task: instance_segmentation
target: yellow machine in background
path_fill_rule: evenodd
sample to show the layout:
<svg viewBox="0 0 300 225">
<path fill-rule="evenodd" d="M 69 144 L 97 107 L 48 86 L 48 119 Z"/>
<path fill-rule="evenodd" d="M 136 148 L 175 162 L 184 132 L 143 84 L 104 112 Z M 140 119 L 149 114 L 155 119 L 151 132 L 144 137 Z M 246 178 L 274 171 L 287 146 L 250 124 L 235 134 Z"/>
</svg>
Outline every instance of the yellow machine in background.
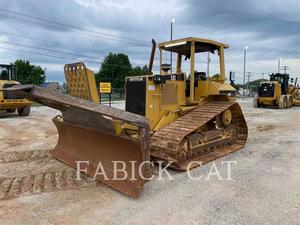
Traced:
<svg viewBox="0 0 300 225">
<path fill-rule="evenodd" d="M 69 95 L 59 93 L 33 86 L 22 86 L 9 89 L 10 93 L 15 93 L 41 103 L 60 110 L 63 114 L 52 119 L 59 133 L 59 140 L 57 146 L 51 152 L 52 156 L 76 168 L 76 161 L 88 161 L 86 173 L 93 177 L 100 161 L 108 176 L 98 175 L 98 180 L 134 198 L 140 195 L 143 185 L 153 173 L 148 161 L 162 161 L 164 165 L 171 163 L 170 167 L 179 170 L 188 170 L 238 150 L 244 146 L 247 140 L 248 130 L 242 111 L 238 103 L 229 98 L 235 95 L 236 90 L 226 81 L 225 76 L 224 50 L 230 46 L 215 41 L 199 38 L 189 37 L 159 44 L 160 58 L 160 70 L 158 74 L 153 74 L 152 69 L 156 47 L 155 40 L 153 44 L 148 75 L 127 77 L 125 87 L 126 94 L 125 111 L 99 104 L 98 95 L 92 72 L 81 63 L 69 64 L 64 67 Z M 211 78 L 203 71 L 203 66 L 198 62 L 202 52 L 206 60 L 208 51 L 218 57 L 218 75 Z M 125 169 L 128 176 L 124 179 L 106 179 L 114 177 L 113 161 L 122 161 L 125 165 Z M 178 57 L 174 73 L 171 65 L 163 63 L 167 54 L 167 61 L 171 52 Z M 183 70 L 183 58 L 189 65 L 187 71 Z M 134 174 L 136 179 L 130 179 Z M 118 173 L 118 177 L 125 174 Z"/>
<path fill-rule="evenodd" d="M 270 81 L 266 81 L 259 84 L 258 89 L 258 94 L 254 97 L 253 102 L 253 106 L 257 108 L 267 106 L 276 106 L 281 109 L 285 109 L 290 108 L 294 106 L 300 105 L 299 96 L 299 92 L 297 88 L 296 89 L 297 78 L 294 84 L 289 84 L 290 78 L 288 74 L 283 74 L 277 73 L 270 75 Z M 291 83 L 294 81 L 291 78 Z"/>
<path fill-rule="evenodd" d="M 293 81 L 292 79 L 291 81 L 291 85 L 290 83 L 288 93 L 291 94 L 292 98 L 292 105 L 295 106 L 300 106 L 300 89 L 297 83 L 298 79 L 297 77 L 295 80 L 295 83 L 293 84 L 292 85 Z"/>
<path fill-rule="evenodd" d="M 15 85 L 19 85 L 20 83 L 16 81 L 16 67 L 12 65 L 10 65 L 0 64 L 0 113 L 3 112 L 13 113 L 17 110 L 19 115 L 22 116 L 28 116 L 30 113 L 30 109 L 32 102 L 28 100 L 8 93 L 3 91 L 3 88 L 7 88 L 12 87 Z"/>
</svg>

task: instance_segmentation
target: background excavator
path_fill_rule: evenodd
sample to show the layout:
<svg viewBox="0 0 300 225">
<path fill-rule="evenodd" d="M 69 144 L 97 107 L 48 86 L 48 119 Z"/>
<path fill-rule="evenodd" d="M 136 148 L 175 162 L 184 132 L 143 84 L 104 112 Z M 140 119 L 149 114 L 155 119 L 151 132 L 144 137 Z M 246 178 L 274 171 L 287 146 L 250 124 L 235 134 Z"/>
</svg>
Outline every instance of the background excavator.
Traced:
<svg viewBox="0 0 300 225">
<path fill-rule="evenodd" d="M 102 166 L 108 174 L 96 176 L 98 180 L 130 196 L 138 197 L 144 184 L 152 174 L 152 169 L 148 161 L 162 161 L 166 164 L 172 162 L 171 167 L 178 170 L 186 170 L 218 158 L 242 148 L 247 141 L 248 129 L 241 109 L 238 103 L 231 99 L 236 90 L 225 81 L 224 49 L 228 48 L 228 45 L 206 39 L 190 37 L 162 43 L 158 45 L 160 53 L 160 73 L 153 75 L 152 70 L 156 45 L 154 40 L 149 66 L 149 74 L 144 76 L 126 77 L 126 96 L 125 111 L 99 104 L 95 79 L 91 70 L 87 69 L 83 63 L 67 64 L 64 69 L 70 96 L 33 86 L 23 86 L 11 88 L 6 91 L 26 97 L 62 111 L 62 116 L 58 116 L 53 119 L 59 133 L 59 140 L 55 149 L 51 152 L 54 157 L 76 168 L 76 161 L 90 161 L 85 173 L 93 176 L 97 170 L 99 161 L 103 162 Z M 219 68 L 219 75 L 211 78 L 205 73 L 196 71 L 195 54 L 206 52 L 218 54 Z M 115 168 L 112 161 L 125 161 L 127 178 L 122 180 L 108 179 L 113 177 Z M 171 52 L 177 55 L 176 71 L 172 72 L 171 65 L 163 64 L 163 52 Z M 184 56 L 189 62 L 189 76 L 182 69 L 182 60 Z M 135 174 L 137 179 L 129 179 Z M 118 177 L 125 174 L 117 173 Z"/>
</svg>

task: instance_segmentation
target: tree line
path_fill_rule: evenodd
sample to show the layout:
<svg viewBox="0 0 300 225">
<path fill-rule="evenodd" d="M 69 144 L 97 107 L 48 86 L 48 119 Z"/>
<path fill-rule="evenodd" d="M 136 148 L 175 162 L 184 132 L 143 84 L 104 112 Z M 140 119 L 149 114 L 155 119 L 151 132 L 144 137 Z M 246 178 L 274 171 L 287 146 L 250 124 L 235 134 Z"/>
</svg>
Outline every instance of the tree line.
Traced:
<svg viewBox="0 0 300 225">
<path fill-rule="evenodd" d="M 15 76 L 11 79 L 14 79 L 18 81 L 22 84 L 32 84 L 39 85 L 45 82 L 46 78 L 45 73 L 45 69 L 43 69 L 39 66 L 32 65 L 29 61 L 19 59 L 14 62 L 10 64 L 14 66 L 15 66 L 16 70 L 15 71 Z M 8 79 L 8 71 L 4 69 L 5 70 L 2 70 L 0 75 L 1 79 Z"/>
<path fill-rule="evenodd" d="M 99 71 L 99 72 L 95 74 L 95 79 L 96 77 L 97 84 L 99 84 L 99 82 L 111 82 L 113 88 L 123 88 L 125 84 L 125 77 L 128 76 L 133 76 L 146 75 L 148 72 L 148 68 L 146 65 L 142 67 L 138 66 L 133 67 L 127 55 L 122 53 L 114 53 L 110 52 L 104 59 L 100 66 Z"/>
<path fill-rule="evenodd" d="M 111 82 L 113 88 L 123 88 L 125 84 L 125 76 L 133 76 L 146 75 L 148 72 L 148 68 L 146 65 L 142 67 L 138 66 L 132 66 L 129 59 L 128 55 L 121 53 L 109 53 L 100 64 L 99 71 L 95 73 L 95 76 L 98 86 L 100 82 Z M 31 64 L 30 61 L 19 59 L 12 63 L 11 64 L 17 67 L 16 74 L 16 80 L 23 84 L 30 84 L 39 85 L 43 84 L 46 80 L 46 70 L 38 66 Z"/>
<path fill-rule="evenodd" d="M 146 65 L 142 67 L 138 66 L 132 66 L 132 65 L 127 54 L 121 53 L 114 53 L 110 52 L 99 65 L 99 71 L 95 73 L 95 78 L 98 86 L 100 82 L 111 82 L 113 88 L 124 88 L 126 76 L 135 76 L 144 75 L 148 74 L 148 68 Z M 17 68 L 17 80 L 22 84 L 30 84 L 39 85 L 45 82 L 46 78 L 45 71 L 46 73 L 46 69 L 42 69 L 40 66 L 32 65 L 29 61 L 20 59 L 11 64 L 15 65 Z M 251 91 L 256 91 L 258 85 L 263 81 L 263 79 L 258 79 L 250 82 L 245 85 L 239 84 L 232 85 L 238 90 L 242 88 L 246 88 L 250 87 Z"/>
</svg>

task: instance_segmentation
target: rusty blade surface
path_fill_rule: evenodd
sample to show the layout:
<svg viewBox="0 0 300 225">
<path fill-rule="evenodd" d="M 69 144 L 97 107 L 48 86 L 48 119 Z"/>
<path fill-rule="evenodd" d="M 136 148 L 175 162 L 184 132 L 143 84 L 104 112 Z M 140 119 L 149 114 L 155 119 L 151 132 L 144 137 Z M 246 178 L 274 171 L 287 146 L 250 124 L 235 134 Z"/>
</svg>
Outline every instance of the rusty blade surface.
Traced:
<svg viewBox="0 0 300 225">
<path fill-rule="evenodd" d="M 95 177 L 96 179 L 129 196 L 134 197 L 138 197 L 144 184 L 151 175 L 152 171 L 149 163 L 143 165 L 143 162 L 150 161 L 150 152 L 149 141 L 150 137 L 149 130 L 149 122 L 145 117 L 141 116 L 121 110 L 101 105 L 85 100 L 35 86 L 27 85 L 20 85 L 4 90 L 32 100 L 59 110 L 62 112 L 62 117 L 57 117 L 52 120 L 57 128 L 59 135 L 59 140 L 57 146 L 51 151 L 51 155 L 55 158 L 77 169 L 78 161 L 87 161 L 88 165 L 83 163 L 86 169 L 85 173 L 94 178 L 96 171 L 103 174 Z M 116 129 L 116 122 L 126 123 L 131 124 L 136 126 L 138 130 L 138 135 L 134 138 L 122 133 L 117 134 Z M 122 167 L 125 162 L 125 169 L 118 171 Z"/>
<path fill-rule="evenodd" d="M 150 177 L 151 171 L 145 166 L 141 166 L 141 163 L 147 160 L 147 159 L 141 150 L 142 147 L 140 143 L 131 138 L 115 136 L 84 127 L 64 122 L 54 118 L 53 121 L 57 128 L 59 133 L 59 140 L 57 146 L 51 151 L 51 155 L 55 158 L 75 168 L 79 166 L 79 161 L 82 162 L 80 167 L 81 171 L 86 169 L 86 173 L 90 176 L 131 197 L 137 198 L 141 193 L 143 186 L 146 181 L 143 177 Z"/>
</svg>

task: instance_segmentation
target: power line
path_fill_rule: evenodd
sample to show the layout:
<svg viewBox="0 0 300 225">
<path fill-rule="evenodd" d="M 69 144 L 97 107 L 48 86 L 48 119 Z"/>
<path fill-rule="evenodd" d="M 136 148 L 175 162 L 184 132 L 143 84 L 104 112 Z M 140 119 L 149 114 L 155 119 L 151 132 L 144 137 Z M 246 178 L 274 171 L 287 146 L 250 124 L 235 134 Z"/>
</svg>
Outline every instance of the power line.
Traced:
<svg viewBox="0 0 300 225">
<path fill-rule="evenodd" d="M 7 16 L 7 17 L 19 20 L 23 20 L 27 22 L 34 23 L 42 25 L 50 25 L 45 23 L 55 24 L 56 26 L 53 26 L 57 28 L 57 26 L 64 27 L 68 27 L 80 31 L 88 32 L 88 33 L 93 34 L 97 36 L 101 36 L 105 38 L 110 38 L 110 40 L 127 41 L 127 42 L 138 43 L 138 45 L 144 44 L 142 45 L 147 46 L 145 41 L 130 38 L 124 37 L 120 37 L 112 34 L 106 33 L 80 27 L 69 24 L 62 23 L 55 21 L 30 15 L 10 10 L 6 9 L 0 8 L 0 11 L 7 13 L 13 14 L 29 18 L 45 22 L 43 23 L 39 23 L 35 21 L 27 20 L 23 18 L 13 17 L 1 14 L 3 15 L 0 16 Z M 83 33 L 86 34 L 88 34 L 87 33 Z"/>
<path fill-rule="evenodd" d="M 77 30 L 73 30 L 74 32 L 81 33 L 87 35 L 87 33 L 79 32 L 78 30 L 81 30 L 85 32 L 96 33 L 100 35 L 109 36 L 109 40 L 116 40 L 120 41 L 120 40 L 133 42 L 138 41 L 136 42 L 141 42 L 143 41 L 132 39 L 119 37 L 115 37 L 115 36 L 107 33 L 94 31 L 92 30 L 85 29 L 71 25 L 49 20 L 33 16 L 28 15 L 21 13 L 1 8 L 0 7 L 0 11 L 11 13 L 43 21 L 49 23 L 53 23 L 57 25 L 64 26 L 68 26 L 72 28 Z M 3 49 L 17 51 L 26 53 L 39 55 L 48 57 L 72 60 L 79 60 L 73 58 L 62 56 L 53 55 L 30 51 L 26 51 L 19 49 L 10 48 L 4 47 L 0 47 Z M 57 52 L 59 53 L 71 55 L 71 53 L 66 52 L 62 51 L 45 48 L 36 47 L 28 45 L 26 45 L 18 43 L 10 43 L 6 42 L 6 43 L 23 47 L 37 49 L 47 51 Z M 18 20 L 25 22 L 36 24 L 50 26 L 56 28 L 58 27 L 52 24 L 47 24 L 22 18 L 14 17 L 13 16 L 0 14 L 0 16 L 5 17 L 6 17 Z M 54 44 L 56 44 L 59 42 L 50 41 L 32 37 L 24 36 L 7 32 L 6 33 L 5 31 L 1 33 L 5 33 L 11 35 L 18 36 L 22 38 L 31 39 L 46 42 Z M 91 58 L 95 58 L 91 56 L 88 56 L 76 55 L 80 57 Z M 99 65 L 99 63 L 94 62 L 86 60 L 84 61 Z M 68 45 L 77 49 L 82 47 Z M 135 64 L 144 66 L 146 64 Z M 73 53 L 72 56 L 74 55 Z"/>
<path fill-rule="evenodd" d="M 63 54 L 70 55 L 76 57 L 88 58 L 92 59 L 99 60 L 99 59 L 95 57 L 89 56 L 84 55 L 76 54 L 69 52 L 63 51 L 52 49 L 40 47 L 37 47 L 30 45 L 23 44 L 15 42 L 9 41 L 2 41 L 0 40 L 1 43 L 5 43 L 7 44 L 19 46 L 29 48 L 41 50 L 46 51 L 55 52 Z"/>
<path fill-rule="evenodd" d="M 118 36 L 103 32 L 101 32 L 84 28 L 76 26 L 69 24 L 67 24 L 59 22 L 56 21 L 43 18 L 30 15 L 14 11 L 6 9 L 0 8 L 0 11 L 3 11 L 19 15 L 26 17 L 32 18 L 38 20 L 39 20 L 50 23 L 56 24 L 60 26 L 64 26 L 88 32 L 95 33 L 106 36 L 115 37 L 120 39 L 124 39 L 125 40 L 138 42 L 145 43 L 144 41 L 130 38 L 124 37 L 118 37 Z"/>
<path fill-rule="evenodd" d="M 285 71 L 284 72 L 285 75 L 288 69 L 289 70 L 291 69 L 287 66 L 282 66 L 281 70 Z"/>
<path fill-rule="evenodd" d="M 24 39 L 35 40 L 47 43 L 59 45 L 62 45 L 62 43 L 53 41 L 46 40 L 42 39 L 29 36 L 26 36 L 18 34 L 5 31 L 1 31 L 1 33 L 13 36 L 19 37 Z M 67 44 L 63 43 L 64 48 L 65 46 L 70 47 L 76 49 L 81 49 L 82 47 L 83 46 L 79 46 Z"/>
<path fill-rule="evenodd" d="M 42 23 L 35 21 L 27 20 L 23 18 L 20 18 L 6 15 L 0 14 L 0 16 L 9 18 L 22 21 L 25 22 L 41 25 L 46 26 L 52 27 L 57 29 L 61 29 L 61 27 L 57 27 L 56 25 Z M 104 39 L 112 41 L 123 41 L 133 44 L 131 43 L 133 42 L 120 39 L 114 38 L 110 38 L 101 36 L 102 39 Z M 91 33 L 87 33 L 81 32 L 77 30 L 72 30 L 73 32 L 85 35 L 89 35 L 90 37 Z M 136 44 L 139 46 L 148 47 L 148 45 L 146 45 Z M 101 35 L 92 34 L 94 36 L 98 37 Z"/>
<path fill-rule="evenodd" d="M 21 49 L 11 48 L 4 47 L 0 46 L 0 49 L 10 50 L 12 51 L 16 51 L 24 53 L 30 53 L 28 54 L 38 55 L 42 56 L 49 57 L 57 59 L 65 59 L 75 61 L 79 61 L 78 59 L 69 57 L 53 55 L 49 54 L 46 54 L 38 52 L 30 51 Z M 99 60 L 99 62 L 92 61 L 86 60 L 84 60 L 84 62 L 99 66 L 102 60 Z M 107 65 L 118 65 L 120 67 L 128 67 L 126 66 L 120 65 L 116 63 L 105 64 Z M 135 63 L 131 65 L 134 66 L 145 66 L 145 64 Z"/>
<path fill-rule="evenodd" d="M 66 48 L 64 47 L 70 47 L 77 50 L 79 49 L 81 50 L 83 49 L 82 46 L 78 46 L 67 44 L 62 43 L 53 41 L 46 40 L 29 36 L 26 36 L 18 34 L 5 31 L 1 31 L 1 33 L 18 37 L 31 40 L 35 40 L 47 43 L 59 45 L 63 45 L 64 49 Z M 93 58 L 98 60 L 98 58 L 96 58 L 91 55 L 86 55 L 81 57 Z M 41 49 L 39 47 L 35 47 L 33 48 L 37 48 Z M 102 51 L 98 51 L 104 53 L 103 49 Z M 55 51 L 55 50 L 50 49 L 52 50 L 50 51 Z M 85 50 L 88 50 L 86 47 Z M 61 51 L 56 51 L 58 52 L 60 52 Z M 70 53 L 65 52 L 68 54 Z M 30 47 L 32 46 L 27 46 Z M 4 42 L 3 40 L 2 42 Z M 140 65 L 142 65 L 141 63 Z"/>
<path fill-rule="evenodd" d="M 247 78 L 249 84 L 250 81 L 250 77 L 254 75 L 253 74 L 252 72 L 247 72 L 247 74 L 248 80 Z"/>
<path fill-rule="evenodd" d="M 57 59 L 61 59 L 74 60 L 79 60 L 74 58 L 69 57 L 53 55 L 49 54 L 46 54 L 38 52 L 31 51 L 19 49 L 3 47 L 4 46 L 0 46 L 1 49 L 3 49 L 15 51 L 26 53 L 38 55 L 43 56 L 49 57 Z M 87 61 L 86 59 L 86 62 L 99 65 L 100 64 L 92 61 Z"/>
<path fill-rule="evenodd" d="M 104 60 L 101 59 L 99 60 L 99 59 L 92 56 L 74 54 L 70 52 L 61 51 L 47 48 L 37 47 L 31 45 L 27 45 L 14 42 L 10 41 L 11 42 L 5 41 L 1 41 L 0 39 L 0 42 L 23 47 L 37 49 L 41 50 L 48 51 L 56 52 L 66 54 L 73 56 L 77 56 L 79 57 L 95 59 L 100 61 L 100 62 Z M 1 31 L 1 33 L 5 33 L 6 34 L 23 38 L 27 39 L 31 39 L 40 41 L 53 44 L 62 44 L 62 43 L 51 41 L 46 40 L 32 37 L 20 35 L 18 34 L 5 31 Z M 72 47 L 77 50 L 81 48 L 82 47 L 71 45 L 67 45 L 63 44 L 64 46 L 68 46 Z M 142 66 L 146 65 L 147 64 L 135 63 L 135 65 Z M 116 64 L 115 64 L 113 65 L 118 65 Z"/>
</svg>

